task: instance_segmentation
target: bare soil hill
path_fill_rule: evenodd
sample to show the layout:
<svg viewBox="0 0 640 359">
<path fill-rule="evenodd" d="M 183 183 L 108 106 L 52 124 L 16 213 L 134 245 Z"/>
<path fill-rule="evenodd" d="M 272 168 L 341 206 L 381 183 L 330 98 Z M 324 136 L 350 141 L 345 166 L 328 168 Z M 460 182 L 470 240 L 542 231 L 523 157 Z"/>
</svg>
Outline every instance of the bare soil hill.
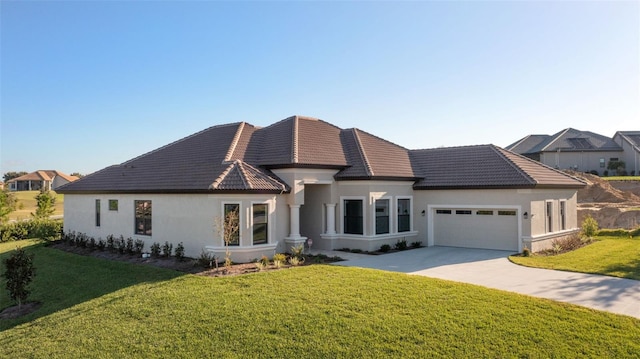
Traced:
<svg viewBox="0 0 640 359">
<path fill-rule="evenodd" d="M 594 175 L 576 172 L 572 172 L 571 174 L 587 183 L 587 186 L 579 190 L 577 195 L 578 205 L 578 223 L 581 223 L 587 215 L 591 215 L 599 224 L 600 228 L 621 228 L 630 229 L 637 228 L 640 224 L 640 181 L 616 181 L 612 183 Z"/>
</svg>

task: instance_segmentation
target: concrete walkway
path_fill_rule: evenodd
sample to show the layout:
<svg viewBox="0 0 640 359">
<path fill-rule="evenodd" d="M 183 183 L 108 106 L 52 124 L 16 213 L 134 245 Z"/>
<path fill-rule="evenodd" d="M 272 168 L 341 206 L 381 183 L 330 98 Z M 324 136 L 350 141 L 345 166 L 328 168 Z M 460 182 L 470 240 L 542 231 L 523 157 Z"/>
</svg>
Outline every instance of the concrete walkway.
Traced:
<svg viewBox="0 0 640 359">
<path fill-rule="evenodd" d="M 563 302 L 571 303 L 599 310 L 640 318 L 640 281 L 596 275 L 524 267 L 512 263 L 506 258 L 513 252 L 445 247 L 427 247 L 377 256 L 337 252 L 321 251 L 330 256 L 337 255 L 347 260 L 336 265 L 361 267 L 406 273 L 467 283 Z"/>
</svg>

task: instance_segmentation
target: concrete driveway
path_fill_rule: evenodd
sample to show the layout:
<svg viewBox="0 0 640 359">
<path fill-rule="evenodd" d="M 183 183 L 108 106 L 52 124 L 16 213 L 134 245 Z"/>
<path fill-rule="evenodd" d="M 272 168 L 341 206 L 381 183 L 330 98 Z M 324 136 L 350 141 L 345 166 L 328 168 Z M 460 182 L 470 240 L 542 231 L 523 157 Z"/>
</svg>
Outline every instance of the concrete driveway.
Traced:
<svg viewBox="0 0 640 359">
<path fill-rule="evenodd" d="M 512 252 L 504 251 L 443 247 L 427 247 L 377 256 L 361 255 L 335 264 L 342 265 L 377 269 L 463 282 L 563 302 L 571 303 L 591 308 L 640 318 L 640 281 L 595 275 L 524 267 L 511 263 L 507 258 Z"/>
</svg>

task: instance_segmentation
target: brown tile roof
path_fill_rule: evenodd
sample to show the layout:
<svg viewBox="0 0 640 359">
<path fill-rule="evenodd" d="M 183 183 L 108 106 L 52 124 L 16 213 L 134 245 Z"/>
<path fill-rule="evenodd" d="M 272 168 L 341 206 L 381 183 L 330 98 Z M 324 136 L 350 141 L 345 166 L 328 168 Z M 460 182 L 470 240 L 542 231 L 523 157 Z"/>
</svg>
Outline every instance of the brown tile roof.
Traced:
<svg viewBox="0 0 640 359">
<path fill-rule="evenodd" d="M 70 182 L 73 182 L 79 178 L 75 176 L 71 176 L 59 171 L 55 170 L 37 170 L 39 171 L 32 172 L 28 174 L 12 179 L 7 183 L 18 181 L 49 181 L 53 180 L 56 176 L 60 176 Z"/>
<path fill-rule="evenodd" d="M 415 172 L 424 177 L 415 184 L 414 189 L 462 189 L 485 188 L 519 188 L 552 187 L 580 188 L 584 186 L 583 182 L 562 172 L 551 168 L 535 161 L 493 145 L 479 145 L 474 146 L 443 148 L 410 151 Z"/>
<path fill-rule="evenodd" d="M 338 169 L 337 180 L 372 179 L 417 180 L 415 189 L 487 187 L 528 187 L 544 185 L 577 186 L 581 184 L 561 173 L 493 146 L 480 146 L 412 151 L 358 129 L 342 129 L 321 120 L 308 117 L 294 116 L 262 128 L 244 122 L 214 126 L 118 165 L 111 166 L 57 189 L 63 193 L 209 193 L 213 191 L 265 192 L 274 193 L 289 192 L 289 186 L 271 172 L 271 168 L 304 167 Z"/>
</svg>

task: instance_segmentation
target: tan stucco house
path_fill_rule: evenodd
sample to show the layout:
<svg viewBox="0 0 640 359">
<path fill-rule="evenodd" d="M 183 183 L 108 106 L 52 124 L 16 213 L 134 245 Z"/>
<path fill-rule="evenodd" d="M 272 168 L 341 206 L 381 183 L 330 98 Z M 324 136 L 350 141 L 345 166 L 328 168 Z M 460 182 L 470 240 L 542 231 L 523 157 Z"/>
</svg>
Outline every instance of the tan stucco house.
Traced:
<svg viewBox="0 0 640 359">
<path fill-rule="evenodd" d="M 617 131 L 612 140 L 621 147 L 623 151 L 623 154 L 621 158 L 625 163 L 627 172 L 632 175 L 640 176 L 640 131 Z"/>
<path fill-rule="evenodd" d="M 79 177 L 68 175 L 58 170 L 39 170 L 10 180 L 6 184 L 11 191 L 21 191 L 44 190 L 54 190 L 63 185 L 77 180 Z"/>
<path fill-rule="evenodd" d="M 536 250 L 550 245 L 551 240 L 572 234 L 577 230 L 576 193 L 584 184 L 573 177 L 525 157 L 492 145 L 416 150 L 410 150 L 358 129 L 343 129 L 318 119 L 294 116 L 262 128 L 244 122 L 214 126 L 118 165 L 108 167 L 58 189 L 65 197 L 64 230 L 85 233 L 96 238 L 104 238 L 111 234 L 145 240 L 147 249 L 154 242 L 184 243 L 186 255 L 196 257 L 204 250 L 221 255 L 225 251 L 224 240 L 213 222 L 232 210 L 239 212 L 240 234 L 231 247 L 234 261 L 245 261 L 282 252 L 311 238 L 314 248 L 330 249 L 353 248 L 375 250 L 384 244 L 394 245 L 398 240 L 434 245 L 499 249 L 517 252 L 526 247 Z"/>
</svg>

